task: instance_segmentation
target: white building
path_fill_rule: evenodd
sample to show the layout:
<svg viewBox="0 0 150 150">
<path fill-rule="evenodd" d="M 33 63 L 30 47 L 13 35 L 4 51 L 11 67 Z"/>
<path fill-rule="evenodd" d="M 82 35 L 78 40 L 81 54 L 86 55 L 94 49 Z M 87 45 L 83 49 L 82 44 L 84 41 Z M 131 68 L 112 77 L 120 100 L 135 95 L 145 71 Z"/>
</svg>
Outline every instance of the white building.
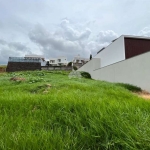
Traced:
<svg viewBox="0 0 150 150">
<path fill-rule="evenodd" d="M 46 64 L 46 63 L 45 59 L 43 55 L 25 55 L 25 59 L 37 59 L 41 61 L 41 66 L 45 66 Z"/>
<path fill-rule="evenodd" d="M 89 61 L 89 59 L 87 58 L 80 57 L 80 55 L 76 55 L 78 56 L 75 56 L 72 62 L 73 62 L 73 66 L 77 66 L 75 67 L 79 68 Z"/>
<path fill-rule="evenodd" d="M 53 66 L 67 66 L 68 63 L 67 58 L 68 57 L 62 56 L 55 58 L 50 58 L 49 60 L 49 64 Z"/>
<path fill-rule="evenodd" d="M 111 82 L 119 82 L 131 84 L 141 87 L 141 88 L 150 92 L 150 83 L 149 85 L 150 77 L 150 37 L 131 36 L 125 35 L 123 35 L 118 38 L 112 41 L 112 43 L 106 47 L 98 51 L 97 55 L 94 57 L 87 63 L 77 70 L 81 71 L 85 71 L 90 73 L 93 79 L 99 80 L 103 80 Z"/>
</svg>

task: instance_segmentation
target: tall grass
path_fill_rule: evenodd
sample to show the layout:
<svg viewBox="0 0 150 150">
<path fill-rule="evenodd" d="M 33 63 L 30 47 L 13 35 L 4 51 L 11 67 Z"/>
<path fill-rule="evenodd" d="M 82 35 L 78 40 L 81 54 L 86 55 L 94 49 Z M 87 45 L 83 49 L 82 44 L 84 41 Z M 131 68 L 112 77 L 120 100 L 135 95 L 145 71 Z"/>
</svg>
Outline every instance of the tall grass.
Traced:
<svg viewBox="0 0 150 150">
<path fill-rule="evenodd" d="M 68 72 L 43 72 L 35 71 L 33 72 L 23 72 L 4 74 L 0 76 L 0 149 L 5 150 L 9 149 L 14 150 L 30 150 L 28 149 L 37 150 L 83 150 L 122 150 L 134 150 L 140 149 L 150 150 L 150 103 L 134 95 L 129 91 L 123 87 L 112 83 L 90 80 L 82 78 L 80 79 L 68 79 Z M 10 78 L 16 76 L 25 78 L 25 81 L 10 81 Z"/>
</svg>

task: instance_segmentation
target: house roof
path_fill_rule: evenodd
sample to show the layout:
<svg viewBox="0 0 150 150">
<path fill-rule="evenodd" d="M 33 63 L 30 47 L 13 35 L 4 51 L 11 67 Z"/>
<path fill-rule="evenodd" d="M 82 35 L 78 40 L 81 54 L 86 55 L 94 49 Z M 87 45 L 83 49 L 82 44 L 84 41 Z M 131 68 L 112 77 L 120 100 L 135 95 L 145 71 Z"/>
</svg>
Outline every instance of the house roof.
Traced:
<svg viewBox="0 0 150 150">
<path fill-rule="evenodd" d="M 119 38 L 122 36 L 125 38 L 129 38 L 140 39 L 150 39 L 150 37 L 144 36 L 139 36 L 127 35 L 121 35 Z"/>
</svg>

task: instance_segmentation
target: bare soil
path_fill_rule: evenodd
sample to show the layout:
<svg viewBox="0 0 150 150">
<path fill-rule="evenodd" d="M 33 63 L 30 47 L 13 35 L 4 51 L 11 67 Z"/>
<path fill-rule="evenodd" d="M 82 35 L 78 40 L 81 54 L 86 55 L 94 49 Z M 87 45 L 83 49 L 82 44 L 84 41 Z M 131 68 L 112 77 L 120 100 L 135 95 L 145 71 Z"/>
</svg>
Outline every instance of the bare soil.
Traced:
<svg viewBox="0 0 150 150">
<path fill-rule="evenodd" d="M 146 91 L 143 90 L 143 91 L 135 93 L 134 94 L 138 95 L 138 96 L 143 98 L 147 100 L 150 100 L 150 93 Z"/>
<path fill-rule="evenodd" d="M 10 78 L 10 80 L 15 81 L 25 81 L 26 79 L 25 78 L 17 77 L 14 77 Z"/>
</svg>

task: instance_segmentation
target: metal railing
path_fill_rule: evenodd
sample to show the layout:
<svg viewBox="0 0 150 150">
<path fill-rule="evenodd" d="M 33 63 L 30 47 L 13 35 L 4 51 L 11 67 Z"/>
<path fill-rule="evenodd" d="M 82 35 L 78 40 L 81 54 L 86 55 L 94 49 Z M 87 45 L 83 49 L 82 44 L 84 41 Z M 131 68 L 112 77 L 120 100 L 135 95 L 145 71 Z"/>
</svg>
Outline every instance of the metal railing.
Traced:
<svg viewBox="0 0 150 150">
<path fill-rule="evenodd" d="M 35 58 L 21 57 L 9 57 L 9 60 L 7 61 L 12 62 L 41 62 L 41 59 L 39 58 Z"/>
</svg>

